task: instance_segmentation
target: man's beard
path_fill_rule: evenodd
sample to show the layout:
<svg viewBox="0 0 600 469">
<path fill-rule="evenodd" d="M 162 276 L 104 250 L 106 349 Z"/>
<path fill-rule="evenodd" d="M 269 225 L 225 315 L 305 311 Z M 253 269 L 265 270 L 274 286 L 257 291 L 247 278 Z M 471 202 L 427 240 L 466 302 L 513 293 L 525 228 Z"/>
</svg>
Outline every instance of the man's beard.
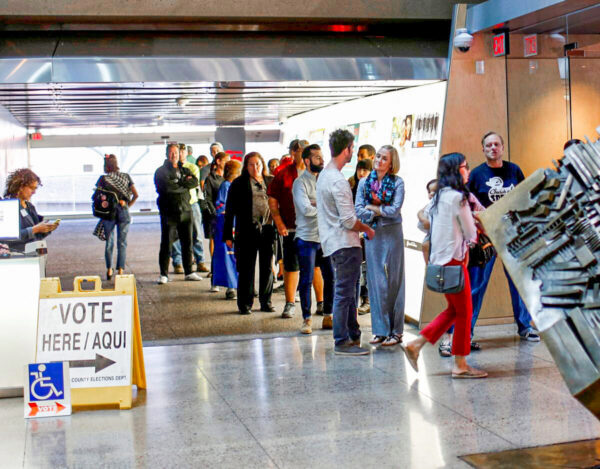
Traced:
<svg viewBox="0 0 600 469">
<path fill-rule="evenodd" d="M 324 165 L 316 165 L 311 162 L 310 165 L 310 171 L 313 173 L 319 173 L 324 169 Z"/>
</svg>

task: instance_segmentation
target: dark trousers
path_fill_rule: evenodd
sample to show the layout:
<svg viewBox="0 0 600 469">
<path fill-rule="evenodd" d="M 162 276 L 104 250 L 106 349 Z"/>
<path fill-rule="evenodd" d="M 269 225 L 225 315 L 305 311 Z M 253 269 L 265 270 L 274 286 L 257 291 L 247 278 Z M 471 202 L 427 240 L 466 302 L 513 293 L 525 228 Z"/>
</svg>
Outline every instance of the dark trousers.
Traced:
<svg viewBox="0 0 600 469">
<path fill-rule="evenodd" d="M 324 286 L 324 314 L 328 315 L 332 314 L 334 287 L 334 275 L 330 257 L 323 257 L 323 254 L 320 243 L 307 241 L 297 238 L 295 240 L 300 268 L 299 289 L 303 319 L 307 319 L 311 317 L 311 289 L 314 276 L 315 267 L 319 267 L 323 276 Z"/>
<path fill-rule="evenodd" d="M 349 340 L 356 340 L 360 338 L 361 334 L 360 328 L 357 319 L 357 301 L 359 285 L 360 271 L 360 267 L 362 260 L 362 253 L 360 247 L 342 248 L 330 255 L 334 267 L 335 277 L 334 297 L 333 306 L 333 333 L 336 346 L 343 344 Z"/>
<path fill-rule="evenodd" d="M 261 230 L 257 227 L 246 230 L 242 233 L 236 233 L 235 246 L 236 265 L 238 272 L 237 304 L 240 311 L 251 309 L 253 305 L 256 263 L 257 253 L 259 261 L 259 299 L 261 306 L 271 305 L 271 298 L 273 287 L 273 274 L 272 270 L 274 227 L 270 225 L 263 225 Z"/>
<path fill-rule="evenodd" d="M 192 273 L 192 260 L 193 256 L 192 249 L 192 237 L 193 227 L 191 211 L 181 215 L 180 219 L 174 219 L 166 217 L 161 214 L 160 218 L 161 226 L 161 241 L 159 255 L 160 276 L 168 276 L 168 270 L 172 245 L 178 235 L 181 245 L 182 256 L 184 271 L 186 275 Z"/>
</svg>

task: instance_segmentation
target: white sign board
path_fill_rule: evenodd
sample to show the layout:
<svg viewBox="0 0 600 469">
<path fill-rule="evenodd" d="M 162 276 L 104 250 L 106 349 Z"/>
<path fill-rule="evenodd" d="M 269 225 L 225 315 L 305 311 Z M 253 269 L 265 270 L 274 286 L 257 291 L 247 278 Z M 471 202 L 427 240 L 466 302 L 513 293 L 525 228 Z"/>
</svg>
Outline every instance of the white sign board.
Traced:
<svg viewBox="0 0 600 469">
<path fill-rule="evenodd" d="M 52 417 L 70 415 L 72 411 L 69 372 L 69 366 L 67 362 L 59 362 L 55 363 L 36 363 L 25 365 L 24 410 L 24 418 Z"/>
<path fill-rule="evenodd" d="M 112 296 L 61 298 L 40 299 L 36 358 L 38 362 L 68 361 L 70 365 L 71 388 L 89 388 L 131 385 L 132 349 L 132 296 L 128 295 Z"/>
<path fill-rule="evenodd" d="M 16 199 L 10 199 L 6 200 L 0 200 L 0 240 L 15 240 L 19 239 L 20 235 L 19 201 Z"/>
</svg>

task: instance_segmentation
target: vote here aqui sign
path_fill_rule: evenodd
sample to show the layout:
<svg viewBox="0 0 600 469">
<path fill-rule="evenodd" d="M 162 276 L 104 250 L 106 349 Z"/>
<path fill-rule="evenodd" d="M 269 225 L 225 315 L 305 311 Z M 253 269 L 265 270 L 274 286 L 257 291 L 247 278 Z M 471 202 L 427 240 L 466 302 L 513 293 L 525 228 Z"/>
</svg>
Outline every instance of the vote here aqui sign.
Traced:
<svg viewBox="0 0 600 469">
<path fill-rule="evenodd" d="M 131 385 L 132 353 L 132 295 L 120 295 L 118 296 L 91 296 L 71 298 L 52 298 L 40 299 L 36 358 L 37 362 L 48 362 L 69 361 L 71 388 L 89 388 Z"/>
</svg>

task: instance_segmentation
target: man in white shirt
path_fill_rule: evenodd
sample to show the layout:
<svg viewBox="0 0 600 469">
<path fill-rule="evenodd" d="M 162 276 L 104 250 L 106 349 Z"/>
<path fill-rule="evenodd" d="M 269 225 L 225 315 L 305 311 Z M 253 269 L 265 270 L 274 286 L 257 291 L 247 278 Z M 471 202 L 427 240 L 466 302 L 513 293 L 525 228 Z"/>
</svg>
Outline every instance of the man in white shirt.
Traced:
<svg viewBox="0 0 600 469">
<path fill-rule="evenodd" d="M 360 329 L 357 319 L 357 293 L 362 257 L 359 232 L 365 232 L 370 240 L 375 236 L 374 230 L 357 219 L 355 212 L 351 189 L 348 182 L 341 173 L 341 169 L 351 160 L 354 146 L 354 136 L 348 131 L 339 129 L 331 133 L 329 139 L 332 160 L 321 173 L 317 182 L 317 209 L 318 229 L 324 256 L 330 256 L 334 267 L 335 275 L 333 310 L 333 332 L 335 343 L 335 353 L 341 355 L 365 355 L 369 353 L 367 349 L 360 347 Z"/>
<path fill-rule="evenodd" d="M 316 143 L 303 148 L 302 157 L 306 170 L 293 182 L 292 189 L 293 201 L 295 209 L 296 219 L 295 243 L 299 264 L 299 289 L 301 306 L 303 318 L 303 324 L 300 332 L 304 334 L 312 334 L 311 301 L 311 286 L 313 282 L 315 267 L 319 267 L 323 277 L 323 314 L 322 329 L 332 329 L 333 283 L 333 270 L 330 258 L 323 256 L 319 238 L 316 202 L 316 184 L 319 173 L 323 170 L 324 164 L 321 148 Z"/>
</svg>

